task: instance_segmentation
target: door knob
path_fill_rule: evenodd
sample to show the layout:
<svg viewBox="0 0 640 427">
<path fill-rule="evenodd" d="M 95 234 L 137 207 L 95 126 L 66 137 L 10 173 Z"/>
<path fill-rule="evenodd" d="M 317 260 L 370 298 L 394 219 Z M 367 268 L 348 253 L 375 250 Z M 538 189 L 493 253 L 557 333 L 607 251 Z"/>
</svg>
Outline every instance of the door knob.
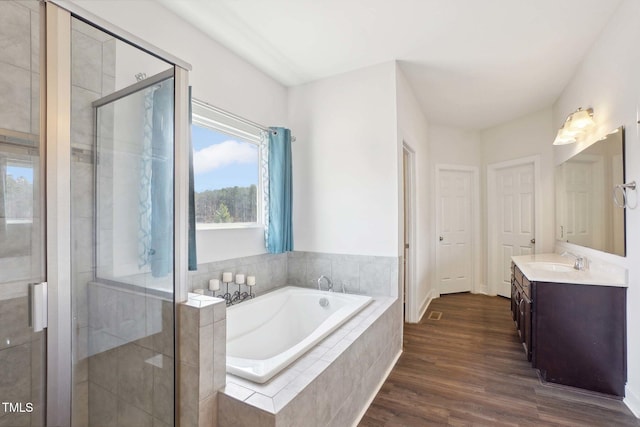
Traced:
<svg viewBox="0 0 640 427">
<path fill-rule="evenodd" d="M 439 236 L 439 241 L 443 241 L 444 240 L 443 236 Z"/>
<path fill-rule="evenodd" d="M 531 239 L 530 242 L 531 244 L 535 244 L 536 242 L 535 243 L 535 238 Z"/>
</svg>

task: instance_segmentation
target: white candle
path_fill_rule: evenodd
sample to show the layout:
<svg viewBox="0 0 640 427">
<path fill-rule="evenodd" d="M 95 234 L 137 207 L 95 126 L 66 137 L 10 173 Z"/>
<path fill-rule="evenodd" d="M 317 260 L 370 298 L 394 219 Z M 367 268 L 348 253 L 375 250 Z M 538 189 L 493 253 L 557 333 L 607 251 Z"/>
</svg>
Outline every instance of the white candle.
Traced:
<svg viewBox="0 0 640 427">
<path fill-rule="evenodd" d="M 245 282 L 245 275 L 243 274 L 236 274 L 235 284 L 244 284 Z"/>
<path fill-rule="evenodd" d="M 255 286 L 256 282 L 255 276 L 247 276 L 247 285 L 250 286 Z"/>
<path fill-rule="evenodd" d="M 230 272 L 223 272 L 223 276 L 222 281 L 226 283 L 232 282 L 233 279 L 232 278 L 233 274 Z"/>
<path fill-rule="evenodd" d="M 195 289 L 194 288 L 193 293 L 198 294 L 204 294 L 204 289 Z"/>
<path fill-rule="evenodd" d="M 209 290 L 214 291 L 218 291 L 220 288 L 220 280 L 218 279 L 211 279 L 209 282 Z"/>
</svg>

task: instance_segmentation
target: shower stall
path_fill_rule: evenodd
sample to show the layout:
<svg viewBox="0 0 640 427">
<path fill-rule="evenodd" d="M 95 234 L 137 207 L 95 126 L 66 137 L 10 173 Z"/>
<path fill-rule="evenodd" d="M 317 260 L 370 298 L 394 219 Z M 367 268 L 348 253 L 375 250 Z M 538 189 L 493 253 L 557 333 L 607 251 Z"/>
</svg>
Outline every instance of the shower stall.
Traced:
<svg viewBox="0 0 640 427">
<path fill-rule="evenodd" d="M 175 306 L 186 297 L 187 239 L 188 98 L 186 77 L 190 66 L 64 1 L 0 1 L 0 157 L 0 401 L 0 426 L 174 425 L 176 401 L 175 372 Z"/>
</svg>

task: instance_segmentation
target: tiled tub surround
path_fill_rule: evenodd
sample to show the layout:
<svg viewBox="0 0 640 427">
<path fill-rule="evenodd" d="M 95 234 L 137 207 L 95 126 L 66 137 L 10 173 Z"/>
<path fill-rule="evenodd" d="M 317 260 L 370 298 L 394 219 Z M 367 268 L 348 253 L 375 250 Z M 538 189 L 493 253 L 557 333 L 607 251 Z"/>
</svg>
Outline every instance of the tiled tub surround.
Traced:
<svg viewBox="0 0 640 427">
<path fill-rule="evenodd" d="M 290 252 L 288 256 L 287 277 L 287 283 L 291 285 L 316 288 L 318 278 L 323 275 L 332 279 L 334 291 L 341 291 L 343 283 L 347 293 L 375 296 L 398 296 L 398 287 L 399 257 L 391 257 L 335 254 L 310 252 Z M 322 286 L 326 286 L 323 282 Z"/>
<path fill-rule="evenodd" d="M 401 339 L 402 305 L 396 297 L 375 297 L 371 304 L 299 359 L 265 384 L 258 384 L 227 374 L 227 384 L 218 401 L 218 425 L 222 427 L 303 426 L 307 427 L 324 426 L 351 426 L 359 420 L 395 362 L 401 351 Z"/>
<path fill-rule="evenodd" d="M 201 288 L 207 290 L 209 279 L 222 278 L 222 272 L 227 271 L 255 276 L 257 285 L 253 289 L 257 296 L 273 289 L 288 285 L 317 288 L 317 280 L 322 274 L 330 278 L 334 285 L 334 290 L 340 291 L 343 282 L 347 293 L 375 296 L 399 296 L 398 276 L 401 259 L 397 257 L 391 257 L 333 254 L 309 252 L 289 252 L 284 254 L 265 254 L 198 265 L 198 270 L 190 273 L 190 290 Z M 230 291 L 235 291 L 238 286 L 230 284 Z"/>
<path fill-rule="evenodd" d="M 331 278 L 335 290 L 341 292 L 343 282 L 347 293 L 374 296 L 374 302 L 265 384 L 258 384 L 227 374 L 227 387 L 217 397 L 217 420 L 220 427 L 233 426 L 348 426 L 359 420 L 401 352 L 402 322 L 402 304 L 398 298 L 400 282 L 399 277 L 401 258 L 304 252 L 289 252 L 284 254 L 266 254 L 201 264 L 197 271 L 189 273 L 189 289 L 207 289 L 210 278 L 221 278 L 224 271 L 256 276 L 256 285 L 252 290 L 259 296 L 271 290 L 288 285 L 317 289 L 317 279 L 322 275 Z M 229 285 L 230 293 L 237 289 L 236 285 Z M 215 334 L 214 340 L 218 342 L 221 335 Z"/>
<path fill-rule="evenodd" d="M 258 296 L 273 289 L 283 286 L 287 284 L 287 253 L 283 254 L 266 254 L 227 260 L 203 264 L 198 265 L 198 270 L 189 273 L 190 284 L 189 285 L 189 290 L 200 289 L 208 289 L 209 280 L 214 278 L 222 279 L 222 273 L 228 271 L 235 273 L 241 273 L 247 276 L 256 276 L 256 284 L 253 288 L 253 292 Z M 237 290 L 237 285 L 231 284 L 228 292 L 232 293 Z M 222 283 L 220 293 L 227 291 Z M 243 291 L 247 290 L 247 286 L 243 286 Z"/>
<path fill-rule="evenodd" d="M 224 300 L 190 293 L 188 301 L 179 305 L 179 354 L 180 362 L 178 371 L 180 396 L 179 425 L 183 427 L 215 427 L 217 420 L 217 399 L 218 391 L 225 386 L 226 376 L 225 368 L 226 352 L 226 308 Z"/>
</svg>

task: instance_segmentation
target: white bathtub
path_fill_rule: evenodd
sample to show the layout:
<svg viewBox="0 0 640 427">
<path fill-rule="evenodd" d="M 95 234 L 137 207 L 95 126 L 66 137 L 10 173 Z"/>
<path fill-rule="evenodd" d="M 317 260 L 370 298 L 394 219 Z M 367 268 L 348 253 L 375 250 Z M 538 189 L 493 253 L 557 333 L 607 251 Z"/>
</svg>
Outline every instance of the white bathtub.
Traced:
<svg viewBox="0 0 640 427">
<path fill-rule="evenodd" d="M 372 297 L 331 292 L 288 286 L 234 306 L 227 308 L 227 349 L 226 368 L 228 373 L 259 383 L 264 383 L 307 351 L 371 302 Z M 329 304 L 325 307 L 321 306 L 321 299 L 326 299 Z"/>
</svg>

